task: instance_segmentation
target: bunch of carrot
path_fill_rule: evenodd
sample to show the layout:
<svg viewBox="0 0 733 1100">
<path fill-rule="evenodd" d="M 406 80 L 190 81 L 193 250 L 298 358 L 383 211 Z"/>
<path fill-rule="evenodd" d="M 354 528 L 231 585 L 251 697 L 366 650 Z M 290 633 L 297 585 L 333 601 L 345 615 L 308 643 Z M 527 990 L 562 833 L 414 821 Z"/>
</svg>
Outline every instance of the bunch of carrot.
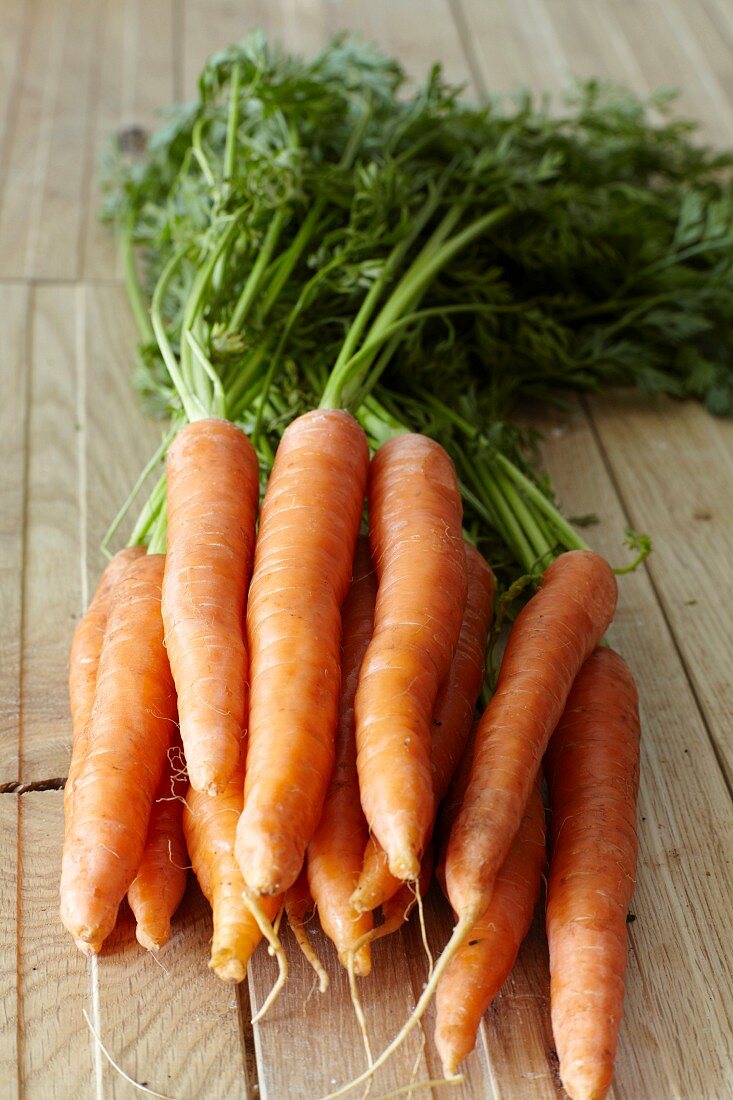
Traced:
<svg viewBox="0 0 733 1100">
<path fill-rule="evenodd" d="M 513 965 L 537 900 L 546 859 L 540 783 L 543 758 L 550 791 L 552 832 L 547 918 L 552 977 L 552 1015 L 562 1077 L 572 1097 L 601 1097 L 610 1083 L 623 995 L 626 909 L 635 874 L 635 810 L 639 732 L 634 682 L 620 657 L 599 645 L 616 609 L 616 583 L 610 566 L 593 551 L 567 551 L 551 564 L 512 628 L 493 695 L 469 740 L 482 684 L 494 578 L 483 556 L 463 537 L 461 495 L 453 464 L 439 443 L 403 432 L 370 454 L 365 432 L 347 411 L 321 407 L 294 420 L 283 433 L 258 516 L 258 461 L 246 434 L 223 418 L 196 417 L 176 434 L 167 458 L 167 526 L 157 545 L 123 551 L 113 559 L 73 640 L 70 683 L 73 731 L 61 889 L 61 917 L 82 951 L 99 952 L 126 894 L 136 917 L 140 942 L 154 950 L 165 942 L 184 887 L 188 858 L 213 911 L 212 969 L 224 980 L 241 981 L 254 948 L 265 935 L 287 974 L 275 920 L 284 907 L 301 943 L 312 956 L 302 917 L 314 905 L 342 963 L 357 975 L 369 974 L 371 941 L 401 925 L 411 904 L 427 887 L 434 861 L 458 922 L 410 1021 L 362 1077 L 367 1080 L 414 1026 L 437 988 L 436 1039 L 448 1077 L 472 1047 L 481 1016 Z M 368 538 L 359 536 L 367 496 Z"/>
</svg>

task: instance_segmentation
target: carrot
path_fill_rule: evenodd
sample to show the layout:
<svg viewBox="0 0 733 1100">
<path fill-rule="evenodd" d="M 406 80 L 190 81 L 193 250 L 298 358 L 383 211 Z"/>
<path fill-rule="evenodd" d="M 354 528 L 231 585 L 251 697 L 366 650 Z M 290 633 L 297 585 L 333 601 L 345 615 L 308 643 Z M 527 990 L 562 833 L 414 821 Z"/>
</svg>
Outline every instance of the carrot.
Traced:
<svg viewBox="0 0 733 1100">
<path fill-rule="evenodd" d="M 87 728 L 93 705 L 99 661 L 105 631 L 116 587 L 131 561 L 145 553 L 144 548 L 136 546 L 124 549 L 114 556 L 105 569 L 87 611 L 76 626 L 71 644 L 69 672 L 69 696 L 72 721 L 72 751 L 64 793 L 64 810 L 68 829 L 72 811 L 73 790 L 86 755 L 87 741 Z"/>
<path fill-rule="evenodd" d="M 189 788 L 183 818 L 184 832 L 192 867 L 203 893 L 211 905 L 213 914 L 213 936 L 209 966 L 223 981 L 238 982 L 244 980 L 249 959 L 262 938 L 259 926 L 244 899 L 244 880 L 234 855 L 236 825 L 243 805 L 244 751 L 243 747 L 240 760 L 224 791 L 215 796 Z M 275 917 L 283 898 L 273 897 L 263 900 L 262 906 L 269 920 Z"/>
<path fill-rule="evenodd" d="M 440 689 L 433 714 L 431 753 L 431 767 L 434 804 L 438 805 L 443 799 L 471 729 L 476 703 L 483 679 L 486 641 L 493 605 L 493 575 L 483 556 L 470 543 L 466 542 L 467 596 L 460 633 L 448 677 Z M 361 874 L 352 898 L 353 907 L 360 912 L 376 909 L 400 888 L 400 880 L 390 874 L 386 854 L 376 838 L 372 835 L 365 849 Z"/>
<path fill-rule="evenodd" d="M 460 629 L 466 597 L 466 562 L 461 531 L 461 498 L 452 464 L 444 449 L 424 436 L 405 434 L 391 440 L 378 449 L 370 467 L 369 486 L 370 537 L 379 581 L 373 637 L 363 661 L 356 698 L 357 761 L 362 803 L 370 828 L 388 855 L 390 873 L 402 880 L 416 878 L 434 814 L 434 803 L 430 757 L 432 716 L 438 691 L 449 671 Z"/>
<path fill-rule="evenodd" d="M 157 951 L 169 940 L 171 919 L 178 907 L 185 891 L 188 863 L 188 854 L 183 833 L 182 815 L 187 784 L 185 769 L 179 744 L 169 749 L 168 762 L 161 779 L 151 813 L 143 856 L 135 878 L 128 889 L 128 901 L 136 920 L 136 936 L 141 945 L 148 950 Z"/>
<path fill-rule="evenodd" d="M 487 909 L 495 879 L 521 822 L 530 792 L 549 738 L 560 718 L 575 677 L 612 620 L 617 598 L 616 582 L 610 566 L 601 556 L 589 551 L 572 551 L 559 556 L 545 572 L 538 592 L 521 611 L 513 627 L 502 662 L 496 690 L 478 726 L 472 770 L 464 802 L 451 832 L 446 854 L 446 881 L 451 904 L 466 928 Z"/>
<path fill-rule="evenodd" d="M 351 586 L 342 610 L 341 673 L 341 688 L 334 768 L 319 823 L 307 850 L 307 872 L 310 889 L 317 906 L 322 928 L 336 946 L 340 962 L 345 966 L 353 944 L 373 927 L 371 913 L 359 914 L 351 905 L 350 898 L 358 878 L 369 830 L 360 804 L 356 760 L 354 700 L 361 662 L 372 634 L 377 579 L 371 562 L 368 540 L 363 537 L 358 540 Z M 365 946 L 354 958 L 354 972 L 361 976 L 368 974 L 371 968 L 369 948 Z"/>
<path fill-rule="evenodd" d="M 463 946 L 447 968 L 437 986 L 435 1040 L 446 1076 L 453 1076 L 459 1064 L 474 1047 L 481 1019 L 511 971 L 523 940 L 528 932 L 539 895 L 542 875 L 546 862 L 544 810 L 538 780 L 532 791 L 522 823 L 496 879 L 489 906 L 473 927 L 469 941 Z"/>
<path fill-rule="evenodd" d="M 496 878 L 522 820 L 547 742 L 560 718 L 575 677 L 612 619 L 617 595 L 615 577 L 604 559 L 590 551 L 572 551 L 559 556 L 545 572 L 539 591 L 517 617 L 506 648 L 495 693 L 477 728 L 475 751 L 466 795 L 447 844 L 445 877 L 449 899 L 458 919 L 452 934 L 408 1020 L 370 1069 L 327 1096 L 331 1100 L 367 1080 L 391 1057 L 422 1018 L 440 980 L 489 904 Z"/>
<path fill-rule="evenodd" d="M 559 1059 L 561 1080 L 571 1100 L 602 1100 L 610 1087 L 622 1012 L 627 951 L 626 915 L 634 887 L 637 854 L 636 803 L 638 790 L 640 733 L 637 692 L 632 675 L 622 658 L 610 648 L 596 649 L 580 671 L 548 750 L 546 764 L 552 809 L 552 844 L 546 923 L 550 953 L 552 1026 Z"/>
<path fill-rule="evenodd" d="M 176 728 L 176 698 L 163 640 L 160 604 L 164 560 L 162 555 L 147 555 L 131 562 L 117 585 L 100 656 L 95 699 L 88 730 L 88 749 L 74 786 L 72 821 L 64 845 L 61 884 L 61 918 L 81 949 L 95 954 L 114 926 L 119 905 L 136 874 L 142 858 L 152 804 Z"/>
<path fill-rule="evenodd" d="M 284 904 L 288 922 L 304 957 L 319 979 L 319 989 L 322 994 L 329 987 L 329 977 L 309 939 L 305 924 L 306 920 L 315 913 L 315 903 L 309 888 L 306 868 L 304 866 L 295 882 L 286 892 Z"/>
<path fill-rule="evenodd" d="M 237 831 L 236 854 L 249 891 L 260 896 L 283 892 L 297 879 L 305 851 L 318 823 L 333 766 L 340 683 L 340 607 L 347 593 L 362 511 L 368 464 L 368 446 L 362 429 L 347 412 L 316 410 L 299 418 L 287 427 L 279 446 L 262 508 L 253 577 L 248 600 L 247 625 L 251 659 L 251 693 L 244 807 Z"/>
<path fill-rule="evenodd" d="M 192 422 L 180 430 L 167 455 L 168 548 L 164 580 L 162 609 L 169 659 L 177 690 L 181 732 L 191 785 L 213 794 L 223 789 L 237 762 L 245 722 L 247 661 L 243 623 L 246 588 L 252 567 L 259 478 L 257 454 L 240 428 L 225 420 L 205 419 Z"/>
</svg>

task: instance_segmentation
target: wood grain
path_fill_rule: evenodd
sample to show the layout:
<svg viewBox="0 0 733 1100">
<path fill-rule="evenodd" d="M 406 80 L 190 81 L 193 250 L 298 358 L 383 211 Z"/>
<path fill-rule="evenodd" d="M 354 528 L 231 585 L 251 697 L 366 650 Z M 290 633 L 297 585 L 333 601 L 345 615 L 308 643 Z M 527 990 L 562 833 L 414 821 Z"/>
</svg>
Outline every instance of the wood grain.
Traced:
<svg viewBox="0 0 733 1100">
<path fill-rule="evenodd" d="M 244 1100 L 248 1097 L 243 1046 L 241 1041 L 236 988 L 222 984 L 207 968 L 211 930 L 210 910 L 195 883 L 191 883 L 173 924 L 173 936 L 156 958 L 143 950 L 135 939 L 134 920 L 125 903 L 118 919 L 117 927 L 106 944 L 98 963 L 99 1017 L 101 1034 L 124 1069 L 136 1081 L 165 1094 L 182 1098 L 208 1098 L 212 1081 L 216 1082 L 217 1095 L 233 1100 Z M 108 1065 L 104 1067 L 105 1096 L 127 1100 L 134 1092 Z"/>
<path fill-rule="evenodd" d="M 0 871 L 0 1078 L 6 1091 L 7 1100 L 16 1100 L 19 1095 L 18 1066 L 18 938 L 20 930 L 18 926 L 18 864 L 17 860 L 18 842 L 18 795 L 6 795 L 0 799 L 0 834 L 4 839 L 5 854 Z"/>
<path fill-rule="evenodd" d="M 94 285 L 81 290 L 79 327 L 83 344 L 80 361 L 83 374 L 83 487 L 86 504 L 85 519 L 84 568 L 87 592 L 93 592 L 104 564 L 100 544 L 110 523 L 126 499 L 140 472 L 161 440 L 161 425 L 145 416 L 132 382 L 136 366 L 135 351 L 137 335 L 122 286 Z M 131 510 L 129 518 L 121 527 L 110 549 L 117 550 L 125 545 L 133 522 L 145 498 L 144 493 Z"/>
<path fill-rule="evenodd" d="M 0 484 L 0 605 L 2 609 L 3 629 L 0 633 L 0 787 L 17 783 L 19 779 L 19 731 L 20 725 L 22 590 L 26 463 L 27 373 L 29 291 L 22 285 L 0 286 L 0 302 L 5 338 L 5 352 L 0 358 L 0 391 L 3 396 L 0 402 Z"/>
<path fill-rule="evenodd" d="M 31 6 L 28 44 L 23 60 L 14 114 L 9 123 L 0 204 L 0 275 L 69 279 L 78 275 L 80 234 L 87 193 L 89 141 L 89 129 L 95 105 L 96 53 L 102 7 L 93 0 L 42 0 Z"/>
<path fill-rule="evenodd" d="M 72 945 L 58 918 L 58 880 L 63 832 L 62 791 L 26 794 L 19 797 L 19 899 L 18 1008 L 20 1027 L 19 1071 L 20 1095 L 28 1100 L 81 1100 L 92 1096 L 94 1061 L 90 1034 L 83 1015 L 84 1008 L 91 1011 L 88 963 Z"/>
<path fill-rule="evenodd" d="M 98 64 L 99 68 L 92 137 L 87 171 L 90 178 L 89 192 L 83 211 L 80 269 L 85 279 L 109 279 L 113 275 L 121 276 L 121 265 L 116 254 L 114 236 L 109 226 L 101 223 L 99 216 L 102 199 L 99 186 L 99 167 L 115 136 L 127 134 L 128 142 L 136 139 L 136 131 L 148 131 L 159 124 L 158 111 L 174 100 L 174 0 L 107 0 L 100 5 L 104 12 Z"/>
<path fill-rule="evenodd" d="M 183 42 L 184 46 L 183 74 L 186 95 L 191 95 L 203 61 L 213 50 L 242 37 L 255 28 L 261 28 L 287 49 L 307 56 L 318 49 L 334 34 L 345 29 L 361 34 L 365 39 L 376 42 L 398 58 L 411 76 L 423 76 L 429 64 L 438 59 L 443 62 L 447 77 L 456 82 L 467 82 L 467 71 L 459 35 L 451 18 L 447 0 L 397 0 L 366 4 L 355 0 L 184 0 Z"/>
<path fill-rule="evenodd" d="M 593 419 L 632 526 L 653 532 L 655 550 L 648 566 L 727 773 L 729 784 L 733 784 L 733 731 L 729 720 L 733 709 L 733 681 L 727 670 L 733 667 L 733 636 L 726 608 L 733 606 L 733 575 L 729 567 L 733 542 L 733 509 L 730 502 L 733 479 L 733 423 L 714 420 L 699 406 L 662 401 L 652 405 L 621 396 L 592 402 Z"/>
<path fill-rule="evenodd" d="M 83 291 L 70 287 L 43 286 L 34 290 L 31 335 L 30 392 L 23 601 L 22 664 L 23 689 L 20 764 L 20 779 L 25 783 L 66 775 L 70 725 L 66 685 L 68 644 L 82 604 L 80 573 L 81 532 L 79 502 L 78 410 L 77 406 L 78 312 Z"/>
</svg>

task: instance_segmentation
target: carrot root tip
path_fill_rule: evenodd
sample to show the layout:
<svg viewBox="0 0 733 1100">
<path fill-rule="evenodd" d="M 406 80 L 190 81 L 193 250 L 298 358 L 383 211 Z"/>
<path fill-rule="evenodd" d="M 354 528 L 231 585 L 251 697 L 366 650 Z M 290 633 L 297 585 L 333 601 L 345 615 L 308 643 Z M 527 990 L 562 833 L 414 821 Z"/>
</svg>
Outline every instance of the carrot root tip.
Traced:
<svg viewBox="0 0 733 1100">
<path fill-rule="evenodd" d="M 138 924 L 136 930 L 136 937 L 139 943 L 145 950 L 155 952 L 161 949 L 170 940 L 170 926 L 166 929 L 157 929 L 154 935 Z"/>
<path fill-rule="evenodd" d="M 246 978 L 246 967 L 241 960 L 233 956 L 228 958 L 218 955 L 210 960 L 209 967 L 220 980 L 226 983 L 235 984 L 241 983 Z"/>
</svg>

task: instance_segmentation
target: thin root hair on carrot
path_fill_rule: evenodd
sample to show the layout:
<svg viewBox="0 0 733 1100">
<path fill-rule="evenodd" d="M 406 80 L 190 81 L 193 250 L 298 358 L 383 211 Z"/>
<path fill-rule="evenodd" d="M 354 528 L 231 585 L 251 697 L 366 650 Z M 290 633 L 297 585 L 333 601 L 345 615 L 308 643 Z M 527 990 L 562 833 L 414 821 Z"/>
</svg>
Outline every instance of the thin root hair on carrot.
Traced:
<svg viewBox="0 0 733 1100">
<path fill-rule="evenodd" d="M 302 919 L 293 915 L 289 915 L 288 920 L 298 945 L 304 957 L 315 973 L 318 979 L 318 988 L 320 993 L 325 993 L 329 987 L 330 981 L 329 976 L 318 955 L 311 943 Z"/>
<path fill-rule="evenodd" d="M 156 1091 L 136 1081 L 122 1069 L 112 1056 L 102 1040 L 98 1032 L 92 1023 L 86 1009 L 82 1009 L 82 1013 L 89 1029 L 97 1046 L 102 1052 L 109 1063 L 118 1074 L 135 1089 L 145 1094 L 160 1100 L 176 1100 L 176 1098 L 170 1096 Z"/>
<path fill-rule="evenodd" d="M 320 1100 L 336 1100 L 358 1086 L 368 1081 L 389 1059 L 401 1046 L 423 1017 L 434 994 L 440 979 L 450 963 L 468 938 L 474 925 L 481 915 L 479 910 L 473 909 L 465 912 L 458 921 L 446 946 L 438 959 L 432 974 L 425 986 L 415 1008 L 395 1037 L 376 1059 L 370 1068 L 338 1089 L 320 1097 Z"/>
<path fill-rule="evenodd" d="M 347 959 L 347 968 L 350 996 L 355 1015 L 361 1034 L 367 1061 L 367 1070 L 371 1069 L 374 1060 L 363 1007 L 358 989 L 354 967 L 356 954 L 359 946 L 363 946 L 361 940 L 365 940 L 369 932 L 359 940 L 358 946 L 350 949 Z M 370 1093 L 373 1082 L 371 1077 L 367 1082 L 361 1100 L 366 1100 Z"/>
<path fill-rule="evenodd" d="M 279 973 L 276 981 L 260 1009 L 251 1019 L 253 1024 L 262 1020 L 277 999 L 288 977 L 288 969 L 287 958 L 281 942 L 265 912 L 259 900 L 246 889 L 243 894 L 244 900 L 256 922 L 263 936 L 267 941 L 278 963 Z"/>
</svg>

